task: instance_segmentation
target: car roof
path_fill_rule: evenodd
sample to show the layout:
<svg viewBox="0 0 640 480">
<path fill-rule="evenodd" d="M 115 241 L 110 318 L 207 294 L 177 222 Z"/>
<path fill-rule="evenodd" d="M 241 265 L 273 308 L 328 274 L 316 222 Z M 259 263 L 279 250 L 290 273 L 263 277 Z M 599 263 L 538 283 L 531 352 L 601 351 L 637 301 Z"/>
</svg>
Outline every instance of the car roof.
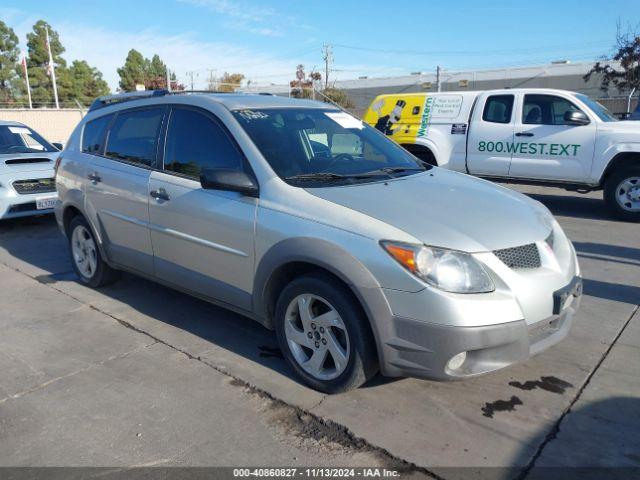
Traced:
<svg viewBox="0 0 640 480">
<path fill-rule="evenodd" d="M 334 105 L 316 101 L 277 96 L 269 94 L 196 92 L 185 91 L 177 92 L 155 91 L 147 91 L 145 92 L 134 92 L 107 96 L 96 99 L 90 108 L 89 113 L 101 110 L 112 112 L 127 108 L 133 108 L 138 106 L 171 103 L 173 99 L 180 99 L 180 103 L 187 103 L 195 105 L 201 105 L 207 102 L 214 102 L 223 106 L 229 110 L 257 109 L 272 108 L 311 108 L 339 110 Z"/>
<path fill-rule="evenodd" d="M 25 127 L 26 125 L 16 121 L 10 121 L 0 120 L 0 126 L 20 126 Z"/>
</svg>

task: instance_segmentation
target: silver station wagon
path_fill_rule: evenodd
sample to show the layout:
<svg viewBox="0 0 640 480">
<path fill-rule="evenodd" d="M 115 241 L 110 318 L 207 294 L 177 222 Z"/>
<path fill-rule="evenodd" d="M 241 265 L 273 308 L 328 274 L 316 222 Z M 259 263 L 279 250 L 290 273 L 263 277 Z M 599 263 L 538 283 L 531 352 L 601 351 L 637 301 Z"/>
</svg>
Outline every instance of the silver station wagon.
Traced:
<svg viewBox="0 0 640 480">
<path fill-rule="evenodd" d="M 82 283 L 97 288 L 115 279 L 117 270 L 130 271 L 231 309 L 275 330 L 283 354 L 300 378 L 314 388 L 331 394 L 357 387 L 376 374 L 455 380 L 490 372 L 524 360 L 566 337 L 581 296 L 581 278 L 574 247 L 545 206 L 523 195 L 479 179 L 427 165 L 360 120 L 328 104 L 266 95 L 179 93 L 156 91 L 99 98 L 72 134 L 57 166 L 57 222 L 68 238 L 74 268 Z"/>
</svg>

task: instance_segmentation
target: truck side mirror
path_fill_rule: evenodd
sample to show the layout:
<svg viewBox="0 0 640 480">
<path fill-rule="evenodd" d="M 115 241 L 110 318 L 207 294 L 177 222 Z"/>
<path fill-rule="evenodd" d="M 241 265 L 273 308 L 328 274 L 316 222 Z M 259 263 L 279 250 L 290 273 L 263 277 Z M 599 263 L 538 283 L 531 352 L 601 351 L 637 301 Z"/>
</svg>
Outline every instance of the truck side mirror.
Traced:
<svg viewBox="0 0 640 480">
<path fill-rule="evenodd" d="M 238 192 L 246 196 L 259 197 L 259 188 L 255 180 L 245 172 L 231 169 L 203 169 L 200 176 L 201 185 L 203 189 L 209 189 Z"/>
<path fill-rule="evenodd" d="M 565 125 L 569 125 L 578 126 L 587 125 L 591 122 L 584 112 L 576 110 L 571 110 L 564 113 L 564 119 Z"/>
</svg>

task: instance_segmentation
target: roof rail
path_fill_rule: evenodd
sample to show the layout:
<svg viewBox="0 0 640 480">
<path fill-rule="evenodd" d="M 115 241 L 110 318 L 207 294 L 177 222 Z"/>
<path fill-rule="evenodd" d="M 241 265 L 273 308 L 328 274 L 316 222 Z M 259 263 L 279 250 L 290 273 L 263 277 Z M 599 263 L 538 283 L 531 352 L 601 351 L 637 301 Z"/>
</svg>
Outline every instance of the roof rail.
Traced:
<svg viewBox="0 0 640 480">
<path fill-rule="evenodd" d="M 89 112 L 112 105 L 124 102 L 147 98 L 164 96 L 171 92 L 164 90 L 150 90 L 148 91 L 140 91 L 116 94 L 99 97 L 93 102 L 89 108 Z"/>
</svg>

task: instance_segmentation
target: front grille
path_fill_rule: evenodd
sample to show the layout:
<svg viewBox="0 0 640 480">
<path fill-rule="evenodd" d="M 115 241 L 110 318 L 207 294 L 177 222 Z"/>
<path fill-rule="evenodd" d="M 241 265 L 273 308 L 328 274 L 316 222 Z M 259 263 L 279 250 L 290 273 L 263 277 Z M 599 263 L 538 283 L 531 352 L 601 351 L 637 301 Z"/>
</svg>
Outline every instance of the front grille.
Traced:
<svg viewBox="0 0 640 480">
<path fill-rule="evenodd" d="M 37 210 L 36 202 L 30 202 L 22 204 L 14 205 L 13 205 L 9 208 L 8 213 L 19 213 L 33 211 Z"/>
<path fill-rule="evenodd" d="M 529 269 L 541 267 L 541 261 L 539 252 L 536 243 L 499 250 L 493 252 L 504 264 L 513 269 Z"/>
<path fill-rule="evenodd" d="M 12 184 L 17 193 L 20 194 L 48 193 L 56 191 L 55 180 L 54 178 L 44 178 L 42 179 L 18 180 Z"/>
</svg>

